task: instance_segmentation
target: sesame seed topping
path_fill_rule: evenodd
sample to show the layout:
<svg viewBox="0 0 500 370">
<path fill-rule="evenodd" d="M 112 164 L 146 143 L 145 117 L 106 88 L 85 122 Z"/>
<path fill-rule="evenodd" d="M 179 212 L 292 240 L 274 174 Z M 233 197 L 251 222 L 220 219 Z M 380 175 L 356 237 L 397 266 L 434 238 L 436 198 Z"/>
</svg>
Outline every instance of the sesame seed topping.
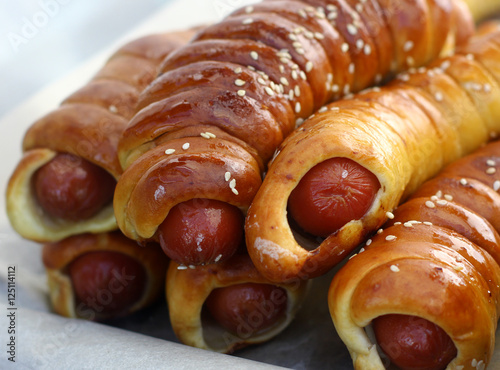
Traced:
<svg viewBox="0 0 500 370">
<path fill-rule="evenodd" d="M 441 64 L 440 68 L 443 70 L 445 70 L 449 68 L 451 64 L 452 63 L 448 60 L 446 60 Z"/>
<path fill-rule="evenodd" d="M 234 178 L 230 181 L 229 186 L 231 189 L 236 187 L 236 178 L 235 180 Z"/>
<path fill-rule="evenodd" d="M 436 202 L 438 205 L 445 205 L 449 202 L 445 201 L 447 200 L 441 199 Z"/>
<path fill-rule="evenodd" d="M 187 268 L 188 267 L 184 265 L 180 265 L 176 268 L 179 270 L 186 270 Z"/>
<path fill-rule="evenodd" d="M 301 94 L 300 88 L 299 85 L 296 85 L 294 88 L 294 90 L 295 96 L 299 97 Z"/>
<path fill-rule="evenodd" d="M 372 243 L 372 239 L 368 239 L 365 244 L 367 246 L 368 246 Z"/>
<path fill-rule="evenodd" d="M 228 172 L 225 172 L 224 178 L 225 176 L 225 181 L 229 181 L 231 178 L 231 174 L 228 170 Z"/>
<path fill-rule="evenodd" d="M 306 64 L 305 69 L 306 67 L 306 72 L 311 72 L 313 68 L 313 63 L 310 61 L 309 60 Z"/>
<path fill-rule="evenodd" d="M 300 71 L 299 73 L 300 77 L 304 80 L 307 80 L 307 77 L 304 71 Z"/>
<path fill-rule="evenodd" d="M 470 61 L 474 60 L 474 55 L 470 53 L 466 55 L 466 58 Z"/>
<path fill-rule="evenodd" d="M 212 138 L 216 138 L 216 134 L 215 136 L 214 134 L 209 132 L 204 132 L 206 133 L 201 133 L 200 136 L 202 136 L 204 138 L 208 139 Z"/>
<path fill-rule="evenodd" d="M 402 222 L 398 221 L 393 223 L 395 224 L 393 225 L 402 225 Z"/>
<path fill-rule="evenodd" d="M 118 111 L 117 107 L 114 105 L 110 105 L 108 108 L 110 112 L 115 113 L 119 112 Z"/>
<path fill-rule="evenodd" d="M 167 149 L 166 151 L 165 149 L 165 154 L 170 155 L 168 154 L 173 154 L 175 151 L 175 149 Z"/>
<path fill-rule="evenodd" d="M 386 217 L 390 219 L 394 219 L 395 217 L 393 213 L 391 212 L 386 212 Z"/>
<path fill-rule="evenodd" d="M 190 145 L 190 143 L 186 142 L 188 143 L 185 143 L 182 145 L 182 149 L 185 150 L 189 149 Z"/>
<path fill-rule="evenodd" d="M 377 234 L 379 234 L 383 233 L 383 229 L 382 228 L 377 230 Z"/>
<path fill-rule="evenodd" d="M 246 91 L 242 89 L 240 90 L 239 91 L 238 89 L 237 94 L 242 97 L 246 95 Z"/>
<path fill-rule="evenodd" d="M 231 188 L 231 190 L 235 195 L 239 195 L 239 193 L 236 188 Z"/>
<path fill-rule="evenodd" d="M 334 20 L 338 17 L 338 13 L 334 11 L 328 13 L 327 18 L 329 20 Z"/>
<path fill-rule="evenodd" d="M 244 20 L 243 21 L 242 23 L 246 25 L 253 23 L 253 19 L 252 18 L 248 18 Z"/>
<path fill-rule="evenodd" d="M 495 166 L 496 164 L 496 162 L 494 160 L 490 159 L 489 158 L 486 162 L 487 165 L 490 166 Z"/>
<path fill-rule="evenodd" d="M 271 96 L 275 95 L 274 94 L 274 93 L 273 89 L 268 86 L 266 86 L 265 89 L 266 93 Z"/>
<path fill-rule="evenodd" d="M 344 87 L 344 92 L 343 90 L 344 95 L 348 95 L 350 92 L 350 85 L 348 84 L 347 83 Z"/>
<path fill-rule="evenodd" d="M 435 208 L 435 203 L 429 200 L 430 201 L 426 201 L 425 203 L 425 206 L 429 208 Z"/>
<path fill-rule="evenodd" d="M 289 82 L 288 81 L 285 77 L 281 77 L 280 80 L 281 83 L 286 86 L 289 86 Z"/>
<path fill-rule="evenodd" d="M 395 272 L 399 272 L 401 270 L 395 265 L 391 265 L 390 268 L 391 271 Z"/>
<path fill-rule="evenodd" d="M 256 51 L 252 51 L 251 50 L 250 55 L 253 60 L 258 60 L 259 56 L 257 52 Z"/>
<path fill-rule="evenodd" d="M 405 42 L 404 47 L 404 51 L 407 52 L 411 50 L 412 48 L 413 50 L 414 45 L 413 41 L 409 40 Z"/>
<path fill-rule="evenodd" d="M 486 171 L 487 174 L 491 175 L 496 173 L 496 168 L 492 167 L 489 167 Z"/>
<path fill-rule="evenodd" d="M 301 111 L 301 106 L 300 102 L 296 102 L 295 108 L 295 112 L 298 113 L 302 112 Z"/>
<path fill-rule="evenodd" d="M 260 76 L 257 80 L 260 84 L 265 85 L 266 85 L 266 84 L 265 80 L 261 77 Z"/>
<path fill-rule="evenodd" d="M 371 46 L 369 44 L 365 44 L 364 49 L 365 56 L 366 54 L 367 56 L 371 54 Z"/>
<path fill-rule="evenodd" d="M 303 118 L 297 118 L 295 123 L 296 127 L 297 127 L 303 124 L 304 120 Z"/>
<path fill-rule="evenodd" d="M 349 44 L 347 43 L 343 43 L 341 47 L 342 52 L 346 53 L 349 49 Z"/>
<path fill-rule="evenodd" d="M 242 68 L 240 67 L 236 67 L 238 68 L 235 68 L 234 72 L 238 74 L 242 73 Z"/>
<path fill-rule="evenodd" d="M 350 66 L 349 64 L 348 70 L 350 74 L 354 74 L 355 70 L 355 66 L 354 63 L 350 63 Z"/>
<path fill-rule="evenodd" d="M 432 222 L 426 221 L 424 221 L 423 224 L 427 226 L 433 226 Z"/>
<path fill-rule="evenodd" d="M 291 39 L 292 41 L 296 41 L 298 40 L 297 36 L 293 33 L 291 33 L 288 35 L 289 39 Z"/>
<path fill-rule="evenodd" d="M 318 111 L 318 113 L 323 113 L 327 111 L 329 109 L 325 106 L 321 107 Z"/>
<path fill-rule="evenodd" d="M 351 35 L 355 35 L 357 34 L 357 30 L 356 26 L 352 24 L 348 24 L 347 26 L 347 30 Z"/>
<path fill-rule="evenodd" d="M 406 227 L 410 228 L 413 227 L 413 223 L 409 222 L 405 222 L 403 225 Z"/>
<path fill-rule="evenodd" d="M 454 268 L 454 270 L 459 271 L 463 270 L 464 267 L 460 265 L 455 265 Z"/>
<path fill-rule="evenodd" d="M 222 258 L 222 254 L 220 254 L 215 258 L 214 262 L 217 262 Z"/>
<path fill-rule="evenodd" d="M 318 32 L 315 32 L 314 35 L 315 38 L 319 40 L 323 40 L 325 37 L 322 33 Z"/>
<path fill-rule="evenodd" d="M 407 63 L 409 66 L 413 66 L 415 63 L 414 58 L 410 56 L 409 55 L 406 59 Z"/>
<path fill-rule="evenodd" d="M 493 185 L 493 189 L 496 191 L 500 190 L 500 180 L 496 180 Z"/>
<path fill-rule="evenodd" d="M 396 240 L 396 236 L 392 235 L 387 235 L 389 236 L 386 236 L 385 240 L 387 241 L 391 241 Z"/>
<path fill-rule="evenodd" d="M 463 261 L 463 257 L 460 255 L 456 257 L 456 261 L 458 262 L 462 262 Z"/>
<path fill-rule="evenodd" d="M 247 6 L 245 9 L 246 13 L 249 14 L 247 13 L 252 13 L 254 9 L 254 7 L 252 6 Z"/>
<path fill-rule="evenodd" d="M 440 92 L 436 92 L 434 95 L 435 99 L 439 102 L 443 100 L 443 94 Z"/>
<path fill-rule="evenodd" d="M 236 79 L 234 83 L 235 83 L 236 86 L 241 86 L 245 85 L 246 81 L 245 81 L 241 79 Z"/>
<path fill-rule="evenodd" d="M 335 93 L 339 91 L 340 89 L 339 85 L 337 84 L 332 85 L 332 89 L 331 87 L 332 92 L 336 92 Z"/>
<path fill-rule="evenodd" d="M 465 178 L 461 178 L 463 179 L 460 179 L 460 184 L 464 186 L 468 184 L 467 180 Z"/>
</svg>

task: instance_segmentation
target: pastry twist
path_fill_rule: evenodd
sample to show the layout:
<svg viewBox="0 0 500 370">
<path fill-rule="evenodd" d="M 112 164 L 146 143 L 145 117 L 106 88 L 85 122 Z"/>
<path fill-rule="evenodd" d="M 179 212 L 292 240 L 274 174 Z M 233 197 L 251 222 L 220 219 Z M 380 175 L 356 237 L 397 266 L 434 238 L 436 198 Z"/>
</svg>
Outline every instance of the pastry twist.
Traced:
<svg viewBox="0 0 500 370">
<path fill-rule="evenodd" d="M 435 178 L 427 182 L 412 195 L 411 199 L 397 208 L 390 219 L 359 253 L 350 259 L 333 278 L 328 297 L 331 315 L 338 333 L 349 349 L 356 369 L 383 369 L 382 363 L 388 358 L 400 368 L 411 365 L 422 368 L 473 369 L 484 368 L 488 365 L 494 348 L 496 327 L 499 316 L 500 272 L 499 201 L 500 173 L 495 171 L 500 164 L 500 142 L 496 141 L 449 166 Z M 406 346 L 425 325 L 436 325 L 439 329 L 431 329 L 425 340 L 417 339 L 414 346 Z M 410 329 L 401 327 L 392 320 L 408 317 L 413 323 Z M 451 344 L 451 356 L 441 359 L 443 341 Z M 428 358 L 430 352 L 436 354 L 433 359 Z M 379 353 L 376 344 L 382 349 Z M 418 347 L 427 349 L 419 351 Z"/>
<path fill-rule="evenodd" d="M 498 24 L 491 24 L 455 55 L 434 61 L 426 68 L 414 69 L 401 75 L 386 87 L 367 90 L 351 98 L 325 106 L 285 140 L 269 169 L 263 184 L 256 196 L 248 214 L 246 228 L 248 250 L 259 271 L 272 281 L 285 281 L 295 278 L 311 278 L 325 273 L 344 258 L 372 232 L 387 220 L 387 214 L 426 180 L 434 175 L 445 165 L 473 151 L 498 134 L 500 130 L 500 71 L 498 64 L 500 57 L 500 32 Z M 312 246 L 301 242 L 312 241 Z"/>
<path fill-rule="evenodd" d="M 7 213 L 13 227 L 22 237 L 40 242 L 57 241 L 69 236 L 87 232 L 103 232 L 117 228 L 112 206 L 112 198 L 116 181 L 122 172 L 117 155 L 118 140 L 134 111 L 141 91 L 156 77 L 158 68 L 164 57 L 187 41 L 195 32 L 189 31 L 146 36 L 128 43 L 115 52 L 90 82 L 66 98 L 59 107 L 38 120 L 27 130 L 23 142 L 23 156 L 9 180 L 7 191 Z"/>
<path fill-rule="evenodd" d="M 164 60 L 159 76 L 142 94 L 136 115 L 132 119 L 119 142 L 119 159 L 125 170 L 118 183 L 114 199 L 117 222 L 124 234 L 135 240 L 158 240 L 170 257 L 185 265 L 209 263 L 229 258 L 239 244 L 239 240 L 219 250 L 217 245 L 199 245 L 194 242 L 185 242 L 185 255 L 191 254 L 188 250 L 199 249 L 208 255 L 201 258 L 183 257 L 179 245 L 180 240 L 201 238 L 207 240 L 216 238 L 194 222 L 174 221 L 171 211 L 194 199 L 212 207 L 212 200 L 232 205 L 232 214 L 245 213 L 261 184 L 261 176 L 276 148 L 292 130 L 315 110 L 331 100 L 380 82 L 399 71 L 424 64 L 443 53 L 447 53 L 471 34 L 473 27 L 472 17 L 461 1 L 351 1 L 282 1 L 264 1 L 238 10 L 219 23 L 209 26 L 197 34 L 191 43 L 172 54 Z M 169 241 L 171 233 L 181 234 Z M 201 206 L 196 212 L 206 215 Z M 169 224 L 190 226 L 173 227 Z M 186 233 L 175 230 L 186 228 Z"/>
</svg>

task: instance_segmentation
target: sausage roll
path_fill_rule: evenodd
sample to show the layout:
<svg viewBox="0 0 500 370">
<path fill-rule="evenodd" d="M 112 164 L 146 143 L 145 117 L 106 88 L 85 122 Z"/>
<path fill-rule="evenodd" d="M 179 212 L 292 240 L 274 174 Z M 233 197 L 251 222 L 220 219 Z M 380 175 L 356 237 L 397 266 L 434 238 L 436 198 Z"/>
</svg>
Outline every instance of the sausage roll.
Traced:
<svg viewBox="0 0 500 370">
<path fill-rule="evenodd" d="M 390 362 L 403 369 L 483 369 L 489 364 L 495 344 L 495 333 L 500 312 L 500 238 L 499 234 L 500 172 L 495 171 L 500 165 L 500 141 L 495 141 L 475 153 L 455 162 L 433 179 L 427 182 L 412 195 L 411 199 L 396 208 L 389 220 L 363 248 L 346 263 L 333 278 L 328 297 L 330 312 L 337 331 L 349 350 L 356 369 L 381 369 Z"/>
<path fill-rule="evenodd" d="M 187 41 L 194 32 L 181 32 L 146 36 L 128 43 L 115 52 L 89 83 L 65 99 L 60 106 L 35 122 L 26 132 L 23 142 L 24 155 L 11 176 L 7 190 L 7 213 L 13 227 L 22 237 L 40 242 L 57 241 L 71 235 L 87 232 L 103 232 L 117 228 L 112 206 L 112 200 L 116 182 L 122 171 L 116 154 L 119 137 L 133 113 L 140 93 L 156 76 L 158 68 L 164 57 Z"/>
<path fill-rule="evenodd" d="M 168 257 L 184 265 L 212 263 L 230 258 L 241 242 L 241 232 L 232 232 L 235 237 L 219 245 L 216 240 L 217 229 L 224 229 L 225 222 L 218 222 L 216 227 L 208 228 L 211 213 L 224 214 L 226 219 L 242 219 L 261 184 L 263 173 L 276 148 L 291 131 L 315 110 L 327 102 L 381 81 L 398 71 L 426 63 L 462 42 L 472 33 L 473 22 L 469 12 L 460 0 L 428 1 L 406 0 L 365 1 L 280 0 L 263 2 L 237 10 L 225 19 L 200 31 L 189 44 L 168 56 L 163 62 L 159 76 L 142 94 L 136 115 L 132 119 L 119 142 L 119 159 L 125 170 L 117 185 L 114 200 L 117 222 L 123 233 L 134 240 L 158 240 Z"/>
<path fill-rule="evenodd" d="M 413 69 L 403 74 L 383 88 L 368 89 L 353 97 L 328 105 L 321 109 L 285 140 L 276 157 L 269 167 L 266 177 L 253 202 L 246 221 L 246 233 L 249 252 L 257 268 L 272 281 L 286 281 L 292 278 L 309 278 L 321 275 L 337 264 L 371 233 L 383 224 L 392 210 L 421 184 L 434 175 L 445 165 L 475 150 L 500 132 L 500 27 L 496 24 L 488 26 L 488 32 L 482 32 L 455 55 L 437 60 L 425 68 Z"/>
<path fill-rule="evenodd" d="M 164 280 L 168 264 L 168 260 L 157 244 L 142 246 L 123 236 L 118 230 L 107 233 L 91 234 L 82 234 L 44 245 L 42 251 L 42 259 L 47 272 L 50 301 L 55 312 L 63 316 L 98 321 L 124 316 L 144 308 L 160 298 L 164 290 Z"/>
<path fill-rule="evenodd" d="M 172 262 L 169 267 L 166 282 L 166 292 L 171 324 L 176 335 L 181 342 L 191 346 L 223 353 L 230 353 L 242 347 L 270 340 L 277 335 L 289 325 L 304 300 L 309 282 L 299 281 L 288 284 L 274 284 L 265 279 L 255 268 L 246 253 L 237 253 L 225 262 L 204 266 L 192 266 L 188 267 Z"/>
</svg>

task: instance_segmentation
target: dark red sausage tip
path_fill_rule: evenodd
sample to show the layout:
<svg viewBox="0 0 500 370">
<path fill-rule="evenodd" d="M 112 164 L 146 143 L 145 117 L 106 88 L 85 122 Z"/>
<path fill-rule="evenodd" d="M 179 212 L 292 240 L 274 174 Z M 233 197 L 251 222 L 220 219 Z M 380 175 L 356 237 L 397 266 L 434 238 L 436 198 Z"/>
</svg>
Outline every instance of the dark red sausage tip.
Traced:
<svg viewBox="0 0 500 370">
<path fill-rule="evenodd" d="M 425 319 L 414 316 L 395 314 L 389 314 L 374 319 L 372 325 L 379 346 L 392 363 L 403 370 L 415 370 L 419 369 L 434 370 L 440 370 L 445 369 L 450 362 L 457 356 L 457 350 L 453 342 L 446 332 L 435 324 Z"/>
<path fill-rule="evenodd" d="M 288 203 L 288 209 L 292 217 L 303 230 L 315 236 L 326 237 L 333 233 L 350 221 L 360 219 L 370 208 L 380 187 L 377 177 L 365 168 L 351 159 L 338 157 L 329 159 L 318 164 L 308 171 L 290 195 Z"/>
<path fill-rule="evenodd" d="M 36 198 L 44 212 L 53 217 L 73 221 L 77 221 L 89 219 L 99 212 L 103 207 L 112 202 L 116 181 L 110 174 L 103 169 L 79 157 L 65 153 L 60 153 L 49 162 L 36 171 L 33 178 L 33 185 Z"/>
<path fill-rule="evenodd" d="M 243 241 L 244 218 L 242 213 L 237 207 L 221 201 L 208 199 L 193 199 L 174 206 L 158 229 L 157 233 L 160 244 L 163 250 L 168 257 L 180 264 L 186 265 L 202 265 L 224 261 L 230 258 L 238 249 Z"/>
<path fill-rule="evenodd" d="M 288 299 L 286 291 L 282 288 L 270 284 L 248 283 L 244 283 L 221 288 L 214 289 L 210 294 L 205 303 L 206 307 L 211 315 L 220 325 L 231 333 L 241 338 L 245 339 L 269 329 L 284 316 L 287 306 Z"/>
</svg>

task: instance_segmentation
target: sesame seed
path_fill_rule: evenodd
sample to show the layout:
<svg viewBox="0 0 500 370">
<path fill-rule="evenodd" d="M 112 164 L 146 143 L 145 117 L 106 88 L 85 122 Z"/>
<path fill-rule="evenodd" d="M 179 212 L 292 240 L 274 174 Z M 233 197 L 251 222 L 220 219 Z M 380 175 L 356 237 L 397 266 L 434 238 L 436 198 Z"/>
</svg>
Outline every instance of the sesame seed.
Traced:
<svg viewBox="0 0 500 370">
<path fill-rule="evenodd" d="M 474 60 L 474 55 L 470 53 L 466 55 L 466 59 L 468 59 L 470 61 Z"/>
<path fill-rule="evenodd" d="M 300 71 L 299 74 L 299 75 L 303 80 L 307 80 L 307 77 L 304 71 Z"/>
<path fill-rule="evenodd" d="M 301 94 L 300 88 L 299 85 L 296 85 L 294 88 L 294 90 L 295 96 L 299 97 Z"/>
<path fill-rule="evenodd" d="M 238 74 L 242 73 L 242 68 L 240 67 L 238 67 L 234 69 L 234 72 Z"/>
<path fill-rule="evenodd" d="M 427 226 L 433 226 L 432 222 L 426 221 L 424 221 L 423 224 Z"/>
<path fill-rule="evenodd" d="M 331 89 L 333 93 L 334 91 L 335 93 L 339 91 L 340 89 L 339 85 L 338 84 L 334 84 Z"/>
<path fill-rule="evenodd" d="M 327 111 L 329 109 L 325 106 L 321 107 L 318 111 L 318 113 L 323 113 Z"/>
<path fill-rule="evenodd" d="M 491 92 L 491 88 L 492 89 L 490 84 L 485 84 L 483 87 L 484 91 L 487 92 Z"/>
<path fill-rule="evenodd" d="M 236 86 L 241 86 L 245 85 L 246 81 L 245 81 L 241 79 L 236 79 L 234 83 L 235 83 Z"/>
<path fill-rule="evenodd" d="M 231 190 L 235 195 L 239 195 L 239 191 L 238 193 L 237 189 L 233 188 L 231 188 Z"/>
<path fill-rule="evenodd" d="M 222 258 L 222 254 L 220 254 L 215 258 L 214 262 L 217 262 Z"/>
<path fill-rule="evenodd" d="M 253 60 L 258 60 L 259 56 L 257 52 L 256 51 L 252 51 L 251 50 L 250 55 Z"/>
<path fill-rule="evenodd" d="M 406 60 L 408 65 L 411 66 L 413 66 L 415 62 L 413 57 L 409 56 L 408 56 Z"/>
<path fill-rule="evenodd" d="M 414 45 L 413 41 L 409 40 L 404 44 L 404 51 L 407 52 L 411 50 L 412 48 L 413 50 Z"/>
<path fill-rule="evenodd" d="M 185 143 L 182 145 L 182 149 L 186 150 L 189 149 L 190 145 L 190 143 Z"/>
<path fill-rule="evenodd" d="M 268 86 L 266 86 L 265 89 L 266 93 L 271 96 L 275 95 L 274 94 L 274 91 Z"/>
<path fill-rule="evenodd" d="M 496 180 L 493 185 L 493 189 L 496 191 L 500 190 L 500 180 Z"/>
<path fill-rule="evenodd" d="M 382 228 L 377 230 L 377 234 L 379 234 L 383 233 L 383 229 Z"/>
<path fill-rule="evenodd" d="M 315 32 L 314 35 L 315 38 L 319 40 L 323 40 L 325 37 L 322 33 L 318 32 Z"/>
<path fill-rule="evenodd" d="M 351 63 L 348 68 L 348 70 L 350 74 L 354 74 L 355 70 L 355 66 L 354 63 Z"/>
<path fill-rule="evenodd" d="M 372 239 L 368 239 L 365 244 L 367 246 L 368 246 L 372 243 Z"/>
<path fill-rule="evenodd" d="M 435 203 L 431 201 L 426 201 L 425 204 L 426 207 L 431 208 L 435 208 Z"/>
<path fill-rule="evenodd" d="M 260 76 L 257 80 L 260 84 L 265 85 L 266 85 L 266 84 L 265 80 L 261 77 Z"/>
<path fill-rule="evenodd" d="M 231 189 L 236 187 L 236 178 L 235 180 L 234 178 L 230 181 L 229 186 Z"/>
<path fill-rule="evenodd" d="M 304 120 L 303 118 L 297 118 L 295 123 L 296 127 L 297 127 L 303 124 Z"/>
<path fill-rule="evenodd" d="M 401 270 L 395 265 L 391 265 L 390 268 L 391 271 L 395 272 L 399 272 Z"/>
<path fill-rule="evenodd" d="M 406 222 L 402 225 L 409 228 L 413 227 L 413 223 L 409 222 Z"/>
<path fill-rule="evenodd" d="M 350 85 L 348 84 L 347 83 L 344 87 L 344 95 L 348 95 L 350 92 Z"/>
<path fill-rule="evenodd" d="M 294 90 L 292 89 L 290 89 L 288 95 L 289 100 L 293 100 L 294 98 Z"/>
<path fill-rule="evenodd" d="M 463 270 L 464 267 L 459 265 L 455 265 L 454 268 L 455 271 L 459 271 Z"/>
<path fill-rule="evenodd" d="M 305 37 L 312 40 L 314 37 L 314 33 L 310 31 L 306 31 L 304 35 L 305 35 Z"/>
<path fill-rule="evenodd" d="M 461 178 L 463 179 L 460 179 L 460 184 L 464 186 L 468 184 L 467 180 L 465 178 Z"/>
<path fill-rule="evenodd" d="M 465 259 L 460 255 L 456 257 L 456 261 L 459 262 L 461 262 Z"/>
<path fill-rule="evenodd" d="M 334 11 L 333 12 L 329 12 L 327 16 L 327 19 L 330 20 L 334 20 L 338 17 L 338 13 Z"/>
<path fill-rule="evenodd" d="M 310 61 L 309 60 L 306 64 L 305 69 L 306 67 L 306 72 L 311 72 L 313 68 L 313 63 Z"/>
<path fill-rule="evenodd" d="M 395 217 L 393 213 L 391 212 L 386 212 L 386 217 L 390 219 L 394 219 Z"/>
<path fill-rule="evenodd" d="M 385 240 L 387 241 L 391 241 L 396 240 L 397 237 L 393 235 L 390 235 L 386 236 Z"/>
<path fill-rule="evenodd" d="M 352 24 L 348 24 L 347 26 L 347 30 L 351 35 L 355 35 L 357 34 L 357 30 L 356 26 Z"/>
<path fill-rule="evenodd" d="M 280 64 L 279 67 L 279 69 L 281 73 L 285 73 L 285 69 L 284 65 Z"/>
<path fill-rule="evenodd" d="M 117 107 L 114 105 L 110 105 L 108 108 L 110 112 L 115 113 L 119 112 L 118 111 Z"/>
<path fill-rule="evenodd" d="M 443 100 L 443 94 L 440 92 L 436 92 L 434 95 L 435 99 L 439 102 Z"/>
<path fill-rule="evenodd" d="M 487 165 L 490 166 L 495 166 L 496 164 L 496 162 L 494 160 L 490 159 L 489 158 L 486 162 Z"/>
<path fill-rule="evenodd" d="M 189 265 L 190 270 L 191 269 L 195 269 L 197 267 L 194 265 Z"/>
<path fill-rule="evenodd" d="M 184 265 L 180 265 L 176 268 L 179 270 L 186 270 L 187 268 L 188 267 Z"/>
<path fill-rule="evenodd" d="M 280 80 L 281 83 L 286 86 L 289 86 L 289 82 L 288 81 L 285 77 L 281 77 Z"/>
<path fill-rule="evenodd" d="M 173 154 L 175 151 L 175 149 L 167 149 L 166 151 L 165 149 L 165 154 L 170 155 L 168 154 Z"/>
<path fill-rule="evenodd" d="M 242 97 L 246 95 L 246 91 L 242 89 L 241 89 L 237 91 L 237 94 Z"/>
<path fill-rule="evenodd" d="M 342 52 L 346 53 L 349 49 L 349 44 L 347 43 L 343 43 L 341 46 L 341 48 Z"/>
<path fill-rule="evenodd" d="M 300 102 L 296 102 L 295 109 L 295 111 L 297 114 L 301 112 L 301 106 Z"/>
<path fill-rule="evenodd" d="M 361 13 L 363 10 L 363 5 L 361 3 L 357 3 L 355 8 L 358 13 Z"/>
<path fill-rule="evenodd" d="M 245 25 L 247 25 L 253 23 L 253 19 L 252 18 L 248 18 L 242 21 L 244 22 L 241 22 Z"/>
<path fill-rule="evenodd" d="M 252 13 L 254 9 L 254 7 L 252 6 L 247 6 L 245 9 L 246 13 L 249 14 L 247 13 Z"/>
<path fill-rule="evenodd" d="M 212 138 L 216 138 L 216 134 L 215 136 L 214 134 L 209 132 L 204 132 L 206 133 L 201 133 L 200 135 L 205 138 L 209 139 Z"/>
<path fill-rule="evenodd" d="M 252 71 L 256 71 L 256 68 L 254 66 L 250 65 L 248 65 L 247 68 Z"/>
<path fill-rule="evenodd" d="M 453 196 L 449 194 L 445 194 L 444 197 L 447 201 L 451 201 L 453 200 Z"/>
<path fill-rule="evenodd" d="M 291 39 L 292 41 L 296 41 L 298 40 L 297 36 L 293 33 L 291 33 L 288 35 L 289 39 Z"/>
<path fill-rule="evenodd" d="M 449 202 L 445 201 L 447 200 L 441 199 L 436 202 L 438 205 L 445 205 Z"/>
<path fill-rule="evenodd" d="M 485 172 L 490 175 L 497 173 L 496 172 L 496 168 L 493 167 L 489 167 Z"/>
<path fill-rule="evenodd" d="M 451 64 L 452 63 L 448 60 L 446 60 L 441 64 L 440 68 L 443 70 L 445 70 L 449 68 Z"/>
<path fill-rule="evenodd" d="M 365 44 L 364 49 L 364 54 L 368 56 L 369 55 L 371 54 L 371 46 L 369 44 Z"/>
<path fill-rule="evenodd" d="M 228 170 L 228 172 L 225 172 L 224 178 L 225 176 L 225 181 L 229 181 L 231 178 L 231 174 Z"/>
<path fill-rule="evenodd" d="M 430 199 L 433 201 L 438 201 L 440 198 L 436 195 L 432 195 Z"/>
</svg>

